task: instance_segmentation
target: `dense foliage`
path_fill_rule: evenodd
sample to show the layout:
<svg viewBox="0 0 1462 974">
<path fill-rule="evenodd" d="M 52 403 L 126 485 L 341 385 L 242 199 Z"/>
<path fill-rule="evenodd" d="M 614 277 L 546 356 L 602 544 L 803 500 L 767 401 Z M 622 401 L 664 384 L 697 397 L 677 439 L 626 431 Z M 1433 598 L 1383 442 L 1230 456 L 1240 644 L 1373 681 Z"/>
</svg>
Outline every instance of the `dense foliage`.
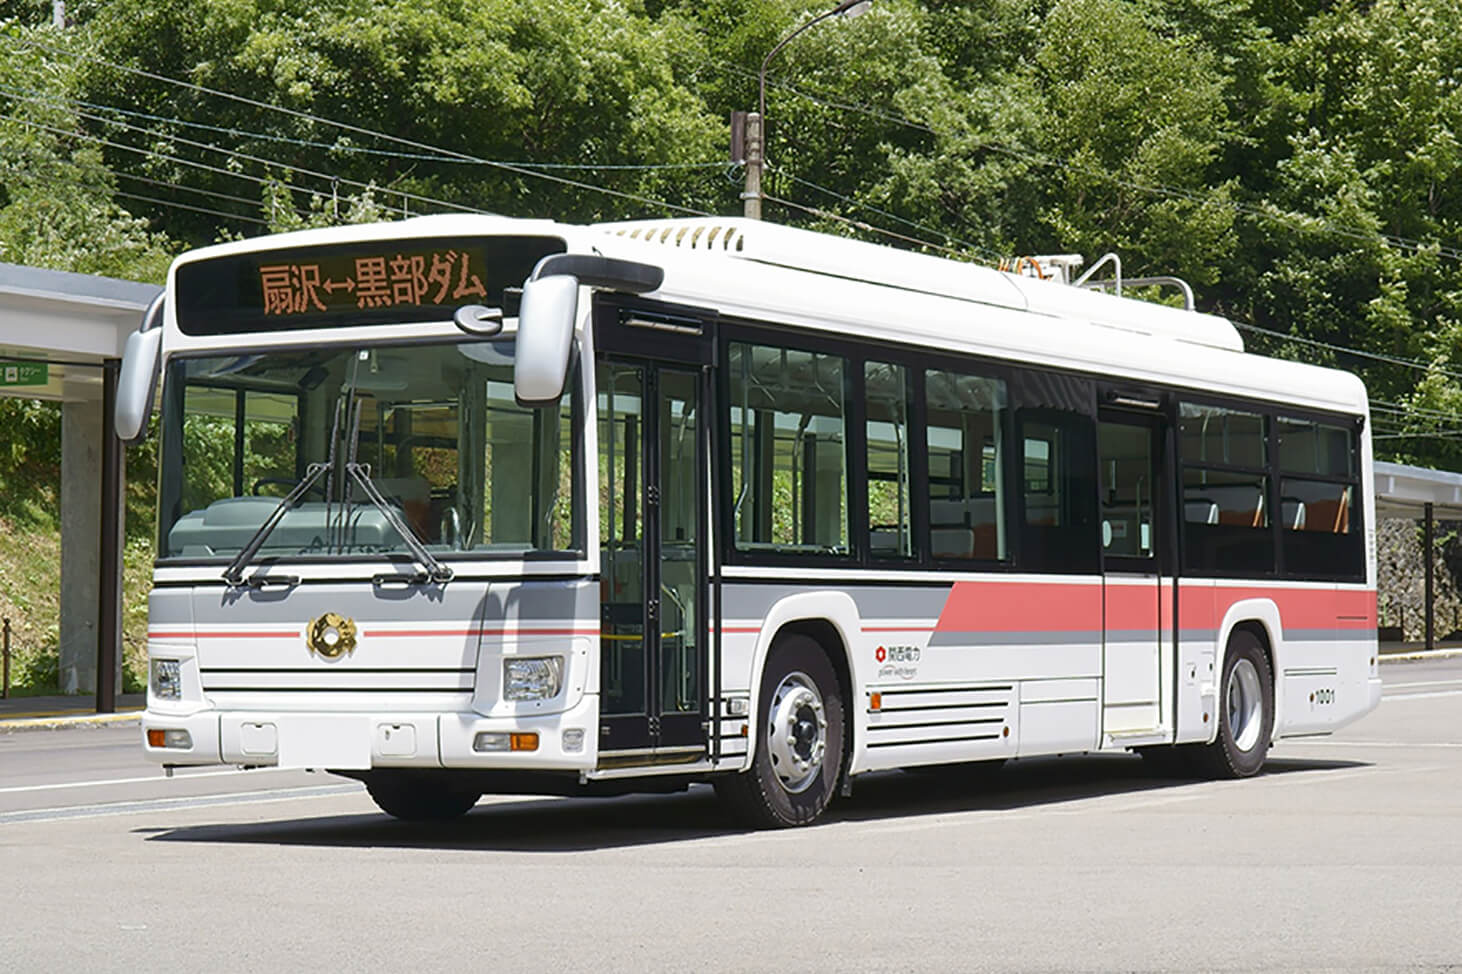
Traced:
<svg viewBox="0 0 1462 974">
<path fill-rule="evenodd" d="M 1462 7 L 1448 0 L 878 0 L 866 17 L 828 20 L 797 36 L 767 66 L 768 218 L 986 261 L 1035 253 L 1121 254 L 1127 275 L 1177 274 L 1195 285 L 1201 306 L 1240 321 L 1253 348 L 1359 370 L 1372 388 L 1381 455 L 1454 468 L 1462 459 L 1456 417 L 1462 408 L 1462 245 L 1456 234 L 1462 215 Z M 740 211 L 741 171 L 727 162 L 728 114 L 757 104 L 757 69 L 776 43 L 829 5 L 800 0 L 72 0 L 65 29 L 52 27 L 49 2 L 0 1 L 0 260 L 158 280 L 170 254 L 187 245 L 300 225 L 468 209 L 577 220 Z"/>
<path fill-rule="evenodd" d="M 767 67 L 767 218 L 987 262 L 1038 253 L 1120 254 L 1127 275 L 1177 274 L 1194 284 L 1200 306 L 1238 321 L 1252 349 L 1355 369 L 1371 388 L 1378 456 L 1459 470 L 1462 458 L 1462 5 L 1450 0 L 879 0 L 864 18 L 820 22 L 779 51 Z M 728 115 L 756 107 L 762 58 L 833 0 L 71 0 L 58 30 L 48 0 L 0 0 L 0 260 L 160 282 L 169 259 L 183 247 L 272 230 L 463 209 L 578 221 L 741 211 L 742 171 L 728 162 Z M 0 603 L 27 619 L 29 643 L 54 640 L 53 612 L 25 602 L 54 570 L 60 415 L 54 405 L 0 399 L 0 526 L 15 545 L 0 561 Z M 142 590 L 150 552 L 153 442 L 129 451 L 128 592 Z M 129 598 L 129 659 L 140 660 L 141 600 Z M 43 686 L 55 656 L 31 655 L 32 683 Z"/>
</svg>

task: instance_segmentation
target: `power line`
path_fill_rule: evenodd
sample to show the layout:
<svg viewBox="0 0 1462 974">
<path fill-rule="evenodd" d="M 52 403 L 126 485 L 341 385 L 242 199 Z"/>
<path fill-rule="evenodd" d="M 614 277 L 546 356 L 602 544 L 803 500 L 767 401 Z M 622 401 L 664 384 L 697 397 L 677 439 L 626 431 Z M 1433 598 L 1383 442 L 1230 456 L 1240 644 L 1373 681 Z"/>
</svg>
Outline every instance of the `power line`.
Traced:
<svg viewBox="0 0 1462 974">
<path fill-rule="evenodd" d="M 697 216 L 713 216 L 707 212 L 632 193 L 617 190 L 542 172 L 536 172 L 521 166 L 490 160 L 319 116 L 310 113 L 183 81 L 97 57 L 75 53 L 60 47 L 43 43 L 32 37 L 20 43 L 66 57 L 91 63 L 203 94 L 214 96 L 264 110 L 278 112 L 289 116 L 424 151 L 442 154 L 461 160 L 479 163 L 523 175 Z"/>
<path fill-rule="evenodd" d="M 780 175 L 784 175 L 793 182 L 833 197 L 841 201 L 871 212 L 922 232 L 935 235 L 958 244 L 971 252 L 979 254 L 992 263 L 998 263 L 1003 257 L 973 243 L 904 218 L 885 210 L 788 173 L 783 173 L 779 170 L 772 170 Z M 926 242 L 924 246 L 938 246 Z"/>
<path fill-rule="evenodd" d="M 1462 438 L 1462 429 L 1453 429 L 1453 430 L 1429 432 L 1373 434 L 1372 441 L 1400 439 L 1447 439 Z"/>
<path fill-rule="evenodd" d="M 472 212 L 485 212 L 479 209 L 465 206 L 389 187 L 379 187 L 371 184 L 297 166 L 286 166 L 271 159 L 241 152 L 123 122 L 87 112 L 75 111 L 77 117 L 126 130 L 154 138 L 160 138 L 201 150 L 225 155 L 229 158 L 253 162 L 268 167 L 286 168 L 293 172 L 323 180 L 333 184 L 340 183 L 365 190 L 373 190 L 390 193 L 404 199 Z M 164 156 L 158 156 L 182 161 L 181 157 Z M 35 102 L 34 98 L 24 98 L 18 100 Z M 219 170 L 230 173 L 234 170 Z M 403 207 L 399 212 L 406 213 Z"/>
<path fill-rule="evenodd" d="M 829 211 L 765 194 L 764 200 L 821 218 L 827 219 L 868 232 L 882 235 L 908 243 L 942 252 L 958 260 L 968 263 L 971 255 L 952 248 L 903 234 Z"/>
<path fill-rule="evenodd" d="M 114 187 L 107 190 L 107 195 L 161 206 L 206 214 L 268 227 L 267 221 L 259 218 L 130 192 Z M 95 189 L 96 183 L 84 179 L 59 173 L 42 175 L 31 171 L 23 171 L 7 165 L 5 171 L 19 174 L 30 181 Z M 240 200 L 256 206 L 258 202 L 183 186 L 176 188 L 211 197 L 219 197 L 230 200 Z M 114 174 L 121 178 L 126 178 L 165 187 L 173 186 L 159 181 L 122 174 Z"/>
<path fill-rule="evenodd" d="M 71 138 L 172 163 L 254 183 L 263 186 L 272 182 L 287 189 L 302 192 L 323 200 L 326 194 L 306 187 L 301 187 L 282 180 L 273 180 L 163 153 L 61 128 L 18 116 L 0 114 L 0 118 L 7 118 L 16 123 L 33 127 L 67 138 Z M 381 208 L 396 215 L 406 215 L 406 210 L 383 203 Z M 373 188 L 366 184 L 358 184 L 366 188 Z"/>
<path fill-rule="evenodd" d="M 1149 194 L 1181 199 L 1205 205 L 1219 205 L 1240 213 L 1302 231 L 1315 228 L 1364 242 L 1379 241 L 1395 249 L 1416 253 L 1436 251 L 1439 256 L 1462 261 L 1462 249 L 1400 236 L 1336 225 L 1320 217 L 1301 214 L 1287 216 L 1234 200 L 1218 200 L 1215 195 L 1156 183 L 1138 182 L 1121 178 L 1106 170 L 1083 166 L 1036 151 L 997 140 L 977 137 L 973 143 L 978 147 L 1006 154 L 1044 168 L 1055 168 L 1097 178 L 1118 186 Z M 769 86 L 780 88 L 821 107 L 856 113 L 938 137 L 942 134 L 930 126 L 864 103 L 843 101 L 810 93 L 799 86 L 777 81 L 769 81 Z M 756 77 L 756 73 L 720 59 L 699 59 L 700 63 L 750 78 Z"/>
<path fill-rule="evenodd" d="M 1434 372 L 1452 378 L 1462 380 L 1462 372 L 1453 371 L 1434 364 L 1359 350 L 1349 347 L 1294 335 L 1266 328 L 1237 319 L 1228 319 L 1238 328 L 1339 353 L 1373 360 L 1426 372 Z"/>
<path fill-rule="evenodd" d="M 127 117 L 237 137 L 335 153 L 361 154 L 401 160 L 489 166 L 517 166 L 529 169 L 613 171 L 652 171 L 726 168 L 726 162 L 649 163 L 645 164 L 567 163 L 462 159 L 439 153 L 414 153 L 303 139 L 230 127 L 212 125 L 171 116 L 163 116 L 0 83 L 0 92 L 9 92 L 18 99 L 67 106 L 80 106 L 97 111 L 112 112 Z"/>
</svg>

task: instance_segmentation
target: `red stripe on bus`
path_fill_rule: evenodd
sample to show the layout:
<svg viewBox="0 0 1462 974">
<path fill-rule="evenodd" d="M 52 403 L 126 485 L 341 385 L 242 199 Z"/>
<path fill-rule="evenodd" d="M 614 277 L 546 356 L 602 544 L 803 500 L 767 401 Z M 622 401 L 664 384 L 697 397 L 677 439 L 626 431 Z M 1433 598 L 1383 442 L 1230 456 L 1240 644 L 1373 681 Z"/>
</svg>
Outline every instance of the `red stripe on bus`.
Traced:
<svg viewBox="0 0 1462 974">
<path fill-rule="evenodd" d="M 933 632 L 1073 632 L 1104 628 L 1108 631 L 1139 630 L 1170 624 L 1171 585 L 1144 584 L 1056 583 L 991 581 L 954 583 Z M 1281 624 L 1287 628 L 1359 631 L 1375 627 L 1377 618 L 1377 596 L 1374 590 L 1194 585 L 1179 584 L 1179 623 L 1183 629 L 1217 629 L 1233 603 L 1251 599 L 1271 601 L 1278 607 Z"/>
<path fill-rule="evenodd" d="M 911 632 L 931 632 L 935 631 L 935 627 L 929 626 L 904 626 L 882 627 L 865 627 L 861 627 L 861 631 L 867 633 L 888 633 Z"/>
<path fill-rule="evenodd" d="M 1180 629 L 1215 629 L 1221 624 L 1230 607 L 1237 602 L 1251 599 L 1272 601 L 1279 610 L 1281 624 L 1286 628 L 1363 630 L 1376 627 L 1377 599 L 1375 591 L 1322 589 L 1180 586 L 1179 607 Z"/>
<path fill-rule="evenodd" d="M 934 630 L 938 632 L 1014 632 L 1087 630 L 1100 626 L 1102 607 L 1102 588 L 1100 584 L 996 582 L 954 582 Z"/>
<path fill-rule="evenodd" d="M 1105 629 L 1110 632 L 1123 631 L 1155 631 L 1160 624 L 1161 595 L 1157 583 L 1150 581 L 1145 584 L 1119 584 L 1108 582 L 1105 588 Z"/>
<path fill-rule="evenodd" d="M 302 632 L 297 631 L 233 631 L 195 632 L 194 637 L 201 639 L 239 639 L 268 638 L 301 638 Z"/>
</svg>

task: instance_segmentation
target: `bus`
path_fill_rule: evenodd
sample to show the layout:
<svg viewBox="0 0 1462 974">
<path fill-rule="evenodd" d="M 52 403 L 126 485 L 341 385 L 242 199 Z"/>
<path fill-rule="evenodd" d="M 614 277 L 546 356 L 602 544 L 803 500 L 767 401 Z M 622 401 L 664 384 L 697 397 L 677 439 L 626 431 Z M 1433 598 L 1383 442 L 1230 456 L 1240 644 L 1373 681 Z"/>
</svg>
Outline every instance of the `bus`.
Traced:
<svg viewBox="0 0 1462 974">
<path fill-rule="evenodd" d="M 1378 705 L 1375 520 L 1366 390 L 1350 373 L 1248 354 L 1234 325 L 1219 317 L 1031 276 L 752 220 L 707 218 L 583 225 L 467 214 L 272 235 L 197 249 L 175 260 L 164 291 L 127 343 L 115 406 L 119 437 L 159 436 L 158 543 L 148 625 L 149 683 L 141 744 L 163 768 L 205 764 L 316 769 L 360 780 L 384 812 L 411 821 L 462 816 L 485 794 L 608 795 L 710 784 L 741 820 L 761 828 L 811 824 L 864 773 L 930 767 L 971 775 L 1027 756 L 1132 751 L 1188 774 L 1234 778 L 1257 774 L 1276 739 L 1328 734 Z"/>
</svg>

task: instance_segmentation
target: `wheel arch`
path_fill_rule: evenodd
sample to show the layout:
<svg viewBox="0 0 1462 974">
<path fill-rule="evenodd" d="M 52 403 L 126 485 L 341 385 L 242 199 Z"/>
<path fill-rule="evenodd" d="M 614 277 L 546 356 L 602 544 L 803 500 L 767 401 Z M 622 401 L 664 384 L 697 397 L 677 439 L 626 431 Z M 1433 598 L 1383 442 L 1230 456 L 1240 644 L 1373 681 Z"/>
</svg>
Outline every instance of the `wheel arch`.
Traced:
<svg viewBox="0 0 1462 974">
<path fill-rule="evenodd" d="M 1282 621 L 1278 607 L 1271 599 L 1247 599 L 1232 604 L 1225 614 L 1219 633 L 1217 664 L 1215 675 L 1215 711 L 1209 734 L 1209 744 L 1217 738 L 1219 722 L 1218 708 L 1223 707 L 1223 677 L 1229 656 L 1232 638 L 1236 632 L 1245 631 L 1255 636 L 1268 661 L 1271 679 L 1269 703 L 1273 717 L 1270 743 L 1277 737 L 1283 716 L 1280 711 L 1282 704 L 1280 657 L 1283 637 Z"/>
<path fill-rule="evenodd" d="M 827 655 L 840 684 L 845 706 L 845 745 L 848 749 L 848 767 L 851 768 L 859 745 L 857 723 L 853 718 L 854 673 L 851 655 L 855 637 L 862 629 L 855 601 L 846 592 L 823 591 L 790 595 L 776 602 L 767 613 L 757 640 L 750 679 L 749 724 L 757 728 L 762 717 L 759 688 L 772 647 L 783 633 L 801 633 L 816 641 Z M 749 747 L 740 771 L 749 769 L 755 754 L 756 738 L 753 734 L 753 745 Z"/>
</svg>

